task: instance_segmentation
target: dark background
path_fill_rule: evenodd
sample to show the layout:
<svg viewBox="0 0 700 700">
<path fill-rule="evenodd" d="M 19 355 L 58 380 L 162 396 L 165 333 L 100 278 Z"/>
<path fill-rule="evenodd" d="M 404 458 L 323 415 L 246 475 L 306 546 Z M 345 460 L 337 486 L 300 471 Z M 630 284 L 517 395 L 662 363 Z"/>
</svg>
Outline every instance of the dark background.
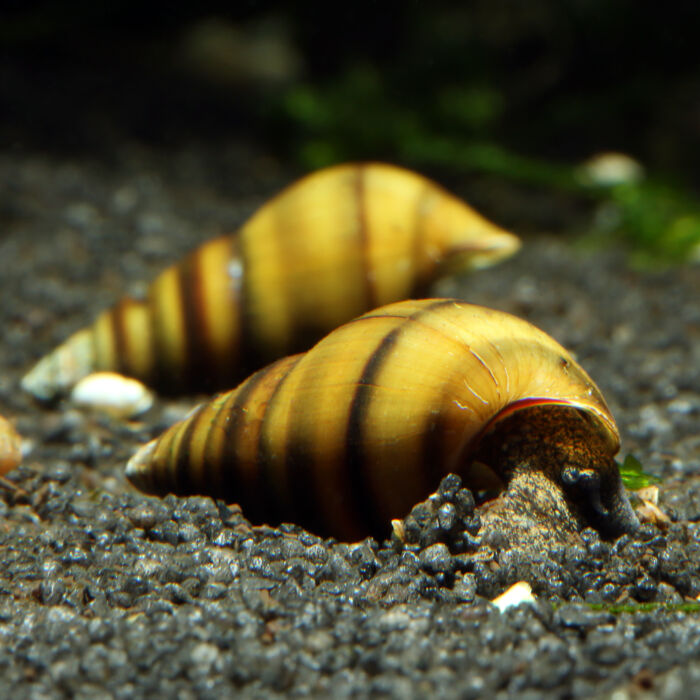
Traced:
<svg viewBox="0 0 700 700">
<path fill-rule="evenodd" d="M 583 228 L 576 216 L 582 202 L 610 200 L 623 211 L 615 230 L 640 248 L 682 258 L 700 239 L 700 222 L 696 210 L 700 140 L 700 53 L 697 49 L 700 7 L 696 2 L 651 3 L 634 0 L 535 0 L 525 3 L 491 0 L 462 3 L 408 2 L 305 3 L 141 2 L 126 0 L 102 4 L 79 0 L 4 3 L 0 16 L 0 140 L 6 149 L 50 151 L 117 160 L 125 143 L 136 142 L 165 150 L 193 143 L 216 148 L 232 141 L 246 141 L 295 172 L 349 159 L 387 159 L 426 171 L 451 185 L 476 175 L 489 186 L 475 189 L 476 204 L 504 210 L 502 219 L 521 230 Z M 625 152 L 644 164 L 657 189 L 615 195 L 586 192 L 573 181 L 571 168 L 592 155 L 609 150 Z M 544 190 L 552 196 L 553 215 L 522 206 L 523 195 Z M 689 213 L 692 220 L 675 229 L 674 224 Z M 644 210 L 635 199 L 653 203 Z"/>
<path fill-rule="evenodd" d="M 163 144 L 174 138 L 229 138 L 243 129 L 277 148 L 291 147 L 303 136 L 301 128 L 275 133 L 274 126 L 285 119 L 284 97 L 300 83 L 330 89 L 358 64 L 374 70 L 388 101 L 427 120 L 435 114 L 433 101 L 451 87 L 491 93 L 494 115 L 473 119 L 472 132 L 480 132 L 527 153 L 575 160 L 602 149 L 623 150 L 651 165 L 697 175 L 694 161 L 700 149 L 700 53 L 697 49 L 700 7 L 694 2 L 653 3 L 593 0 L 536 0 L 526 3 L 487 0 L 472 3 L 358 2 L 348 5 L 319 2 L 298 3 L 293 9 L 283 3 L 113 2 L 108 6 L 83 0 L 8 3 L 1 15 L 3 137 L 22 147 L 110 149 L 110 131 Z M 186 40 L 207 17 L 230 23 L 249 37 L 271 34 L 287 45 L 298 64 L 277 80 L 256 80 L 255 66 L 242 63 L 239 75 L 224 75 L 218 83 L 185 54 Z"/>
</svg>

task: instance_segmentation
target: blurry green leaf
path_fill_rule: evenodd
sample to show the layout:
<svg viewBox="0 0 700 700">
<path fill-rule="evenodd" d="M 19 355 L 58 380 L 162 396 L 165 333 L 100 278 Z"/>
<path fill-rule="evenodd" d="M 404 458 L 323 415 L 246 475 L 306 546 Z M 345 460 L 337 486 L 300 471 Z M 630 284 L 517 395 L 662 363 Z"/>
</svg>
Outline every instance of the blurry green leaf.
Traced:
<svg viewBox="0 0 700 700">
<path fill-rule="evenodd" d="M 700 254 L 700 214 L 682 216 L 673 220 L 667 230 L 665 235 L 666 240 L 664 246 L 670 256 L 676 259 L 697 259 Z"/>
<path fill-rule="evenodd" d="M 628 183 L 614 187 L 609 192 L 609 203 L 617 215 L 610 218 L 612 233 L 630 243 L 639 253 L 638 257 L 643 262 L 645 258 L 654 261 L 678 262 L 697 258 L 700 247 L 700 208 L 682 188 L 646 181 L 635 183 Z"/>
<path fill-rule="evenodd" d="M 628 490 L 635 491 L 654 484 L 660 483 L 660 479 L 643 471 L 643 467 L 637 458 L 630 454 L 628 454 L 622 463 L 617 462 L 621 476 L 624 485 Z"/>
</svg>

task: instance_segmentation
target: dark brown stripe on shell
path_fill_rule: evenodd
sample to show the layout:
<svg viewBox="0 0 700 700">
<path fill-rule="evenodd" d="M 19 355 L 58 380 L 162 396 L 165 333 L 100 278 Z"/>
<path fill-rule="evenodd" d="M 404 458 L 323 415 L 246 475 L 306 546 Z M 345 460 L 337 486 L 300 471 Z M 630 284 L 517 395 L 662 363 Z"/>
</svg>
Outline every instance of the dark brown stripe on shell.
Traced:
<svg viewBox="0 0 700 700">
<path fill-rule="evenodd" d="M 202 287 L 198 257 L 198 252 L 194 251 L 188 255 L 178 267 L 177 279 L 180 290 L 180 294 L 183 323 L 183 337 L 185 365 L 182 369 L 181 383 L 187 387 L 194 385 L 204 388 L 212 386 L 211 368 L 213 364 L 210 360 L 207 331 L 203 309 Z"/>
<path fill-rule="evenodd" d="M 161 315 L 158 310 L 157 300 L 157 296 L 151 289 L 147 301 L 149 307 L 152 330 L 153 356 L 155 360 L 152 366 L 152 380 L 154 385 L 163 393 L 167 395 L 167 390 L 168 384 L 173 384 L 173 379 L 170 375 L 171 371 L 165 362 L 163 329 Z"/>
<path fill-rule="evenodd" d="M 190 444 L 192 437 L 195 433 L 200 419 L 207 406 L 203 405 L 188 419 L 187 423 L 183 428 L 182 436 L 178 443 L 177 453 L 175 456 L 175 462 L 173 466 L 173 472 L 174 492 L 178 494 L 191 494 L 199 491 L 201 481 L 193 478 L 190 456 Z"/>
<path fill-rule="evenodd" d="M 114 371 L 123 374 L 130 374 L 130 369 L 128 359 L 130 356 L 127 338 L 126 315 L 129 309 L 129 300 L 121 300 L 114 308 L 110 314 L 110 319 L 114 349 L 115 364 Z"/>
<path fill-rule="evenodd" d="M 160 463 L 163 468 L 152 472 L 152 481 L 155 488 L 160 494 L 174 493 L 177 488 L 177 484 L 176 480 L 177 474 L 177 455 L 173 452 L 177 442 L 176 438 L 180 431 L 174 434 L 167 430 L 162 439 L 167 440 L 167 455 Z"/>
<path fill-rule="evenodd" d="M 255 504 L 259 498 L 255 490 L 250 488 L 246 489 L 240 477 L 237 453 L 237 448 L 240 440 L 245 438 L 240 435 L 242 429 L 245 428 L 246 406 L 248 399 L 265 377 L 267 370 L 261 370 L 250 377 L 239 389 L 232 404 L 227 401 L 213 421 L 218 423 L 219 416 L 226 415 L 224 433 L 223 449 L 218 456 L 212 456 L 211 470 L 207 471 L 207 480 L 211 471 L 215 468 L 217 473 L 217 477 L 206 483 L 214 483 L 220 486 L 221 491 L 220 496 L 230 502 L 236 502 L 240 505 L 247 517 L 251 517 L 249 511 L 255 511 Z M 227 409 L 224 415 L 223 408 Z M 240 500 L 245 496 L 245 501 Z"/>
<path fill-rule="evenodd" d="M 281 485 L 277 483 L 270 471 L 273 457 L 266 439 L 266 429 L 270 414 L 280 390 L 286 381 L 295 363 L 279 380 L 268 400 L 260 424 L 260 432 L 258 437 L 257 456 L 258 472 L 255 488 L 256 496 L 261 497 L 258 506 L 261 520 L 278 522 L 290 518 L 291 513 L 286 500 L 281 494 Z M 289 448 L 285 441 L 285 451 Z"/>
<path fill-rule="evenodd" d="M 379 516 L 373 497 L 370 481 L 366 473 L 365 456 L 363 448 L 364 443 L 365 419 L 374 391 L 373 385 L 377 374 L 396 343 L 401 329 L 410 317 L 407 317 L 402 324 L 396 327 L 385 336 L 370 357 L 364 368 L 353 397 L 349 415 L 346 436 L 345 470 L 350 488 L 352 506 L 359 520 L 368 526 L 371 533 L 378 536 L 389 527 Z"/>
<path fill-rule="evenodd" d="M 207 436 L 203 459 L 201 479 L 203 483 L 207 484 L 207 489 L 212 496 L 228 500 L 233 495 L 237 493 L 236 484 L 238 483 L 235 457 L 231 456 L 232 440 L 230 431 L 233 420 L 234 410 L 236 416 L 240 414 L 240 408 L 237 408 L 241 400 L 240 396 L 247 387 L 247 383 L 238 392 L 231 395 L 221 405 L 212 418 L 207 428 Z M 219 452 L 211 453 L 211 446 L 215 444 L 212 434 L 221 430 L 224 435 Z M 249 388 L 242 400 L 245 400 L 250 392 Z M 227 489 L 231 483 L 231 490 Z"/>
<path fill-rule="evenodd" d="M 360 378 L 351 404 L 346 435 L 346 460 L 345 467 L 353 508 L 361 522 L 366 523 L 372 535 L 379 536 L 387 534 L 389 523 L 382 519 L 374 502 L 370 480 L 368 476 L 363 447 L 365 443 L 365 431 L 372 428 L 365 423 L 368 409 L 373 397 L 377 377 L 383 365 L 390 356 L 401 334 L 409 324 L 423 316 L 431 313 L 441 307 L 454 304 L 453 300 L 440 300 L 404 318 L 402 323 L 393 329 L 385 336 L 367 361 Z"/>
<path fill-rule="evenodd" d="M 293 441 L 287 439 L 285 461 L 285 469 L 288 476 L 288 480 L 292 502 L 292 519 L 315 533 L 322 534 L 327 533 L 327 524 L 323 520 L 323 513 L 318 501 L 319 495 L 313 472 L 314 454 L 314 446 L 306 441 L 303 445 L 298 439 Z"/>
</svg>

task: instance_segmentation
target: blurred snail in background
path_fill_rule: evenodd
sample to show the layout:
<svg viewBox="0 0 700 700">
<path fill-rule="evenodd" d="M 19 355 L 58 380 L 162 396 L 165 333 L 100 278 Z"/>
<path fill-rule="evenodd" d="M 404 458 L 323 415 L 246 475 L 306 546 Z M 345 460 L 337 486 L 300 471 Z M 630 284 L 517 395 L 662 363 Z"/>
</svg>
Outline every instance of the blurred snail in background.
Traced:
<svg viewBox="0 0 700 700">
<path fill-rule="evenodd" d="M 43 359 L 22 380 L 23 389 L 44 400 L 69 390 L 79 379 L 97 370 L 116 371 L 168 392 L 229 388 L 249 373 L 278 357 L 304 350 L 330 330 L 374 307 L 425 293 L 430 283 L 446 269 L 468 269 L 493 264 L 518 250 L 519 239 L 494 225 L 435 183 L 415 173 L 390 165 L 370 163 L 333 166 L 305 177 L 270 200 L 233 234 L 212 239 L 155 278 L 144 301 L 127 298 L 99 316 L 92 326 L 79 331 Z"/>
<path fill-rule="evenodd" d="M 253 522 L 294 521 L 320 534 L 346 539 L 386 535 L 392 518 L 402 517 L 436 487 L 442 476 L 454 471 L 471 490 L 498 484 L 506 486 L 519 475 L 537 471 L 568 496 L 582 524 L 589 523 L 608 535 L 634 530 L 638 526 L 613 457 L 619 447 L 619 435 L 613 418 L 597 386 L 564 348 L 535 326 L 508 314 L 450 299 L 401 302 L 379 308 L 334 330 L 308 352 L 284 358 L 257 372 L 232 391 L 220 395 L 140 449 L 127 464 L 127 477 L 138 487 L 150 493 L 207 494 L 238 503 Z"/>
<path fill-rule="evenodd" d="M 21 438 L 9 421 L 0 416 L 0 476 L 5 474 L 17 467 L 21 462 L 22 458 L 21 449 Z"/>
</svg>

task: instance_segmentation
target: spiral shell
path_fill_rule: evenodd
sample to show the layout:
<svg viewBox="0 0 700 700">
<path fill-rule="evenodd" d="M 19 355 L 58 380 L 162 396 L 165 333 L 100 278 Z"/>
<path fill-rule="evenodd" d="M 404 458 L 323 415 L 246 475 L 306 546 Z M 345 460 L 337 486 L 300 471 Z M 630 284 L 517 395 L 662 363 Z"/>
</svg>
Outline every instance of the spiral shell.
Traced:
<svg viewBox="0 0 700 700">
<path fill-rule="evenodd" d="M 298 181 L 258 210 L 236 233 L 208 241 L 175 266 L 168 268 L 151 284 L 146 301 L 125 299 L 99 316 L 94 325 L 78 332 L 37 364 L 23 379 L 23 387 L 39 398 L 48 399 L 69 389 L 79 379 L 95 370 L 113 370 L 167 391 L 226 389 L 268 361 L 306 349 L 327 332 L 369 309 L 421 293 L 446 265 L 467 268 L 491 264 L 515 252 L 520 240 L 495 226 L 433 182 L 412 172 L 384 164 L 349 164 L 324 169 Z"/>
<path fill-rule="evenodd" d="M 615 470 L 613 457 L 620 443 L 616 425 L 598 388 L 567 351 L 544 332 L 511 315 L 453 300 L 402 301 L 373 311 L 334 330 L 308 352 L 282 359 L 253 375 L 233 391 L 222 394 L 139 450 L 127 465 L 127 475 L 134 484 L 151 493 L 203 493 L 238 502 L 253 521 L 292 520 L 319 532 L 347 538 L 386 533 L 390 519 L 402 516 L 436 487 L 442 475 L 459 472 L 469 487 L 477 486 L 474 464 L 483 435 L 491 435 L 500 423 L 531 411 L 547 439 L 573 440 L 576 451 L 602 456 L 603 465 L 592 464 L 593 469 Z M 487 465 L 505 482 L 510 475 L 504 466 Z M 580 420 L 583 439 L 567 428 L 573 420 Z"/>
<path fill-rule="evenodd" d="M 21 438 L 9 421 L 0 416 L 0 475 L 3 475 L 17 467 L 21 462 L 22 457 L 21 452 Z"/>
</svg>

